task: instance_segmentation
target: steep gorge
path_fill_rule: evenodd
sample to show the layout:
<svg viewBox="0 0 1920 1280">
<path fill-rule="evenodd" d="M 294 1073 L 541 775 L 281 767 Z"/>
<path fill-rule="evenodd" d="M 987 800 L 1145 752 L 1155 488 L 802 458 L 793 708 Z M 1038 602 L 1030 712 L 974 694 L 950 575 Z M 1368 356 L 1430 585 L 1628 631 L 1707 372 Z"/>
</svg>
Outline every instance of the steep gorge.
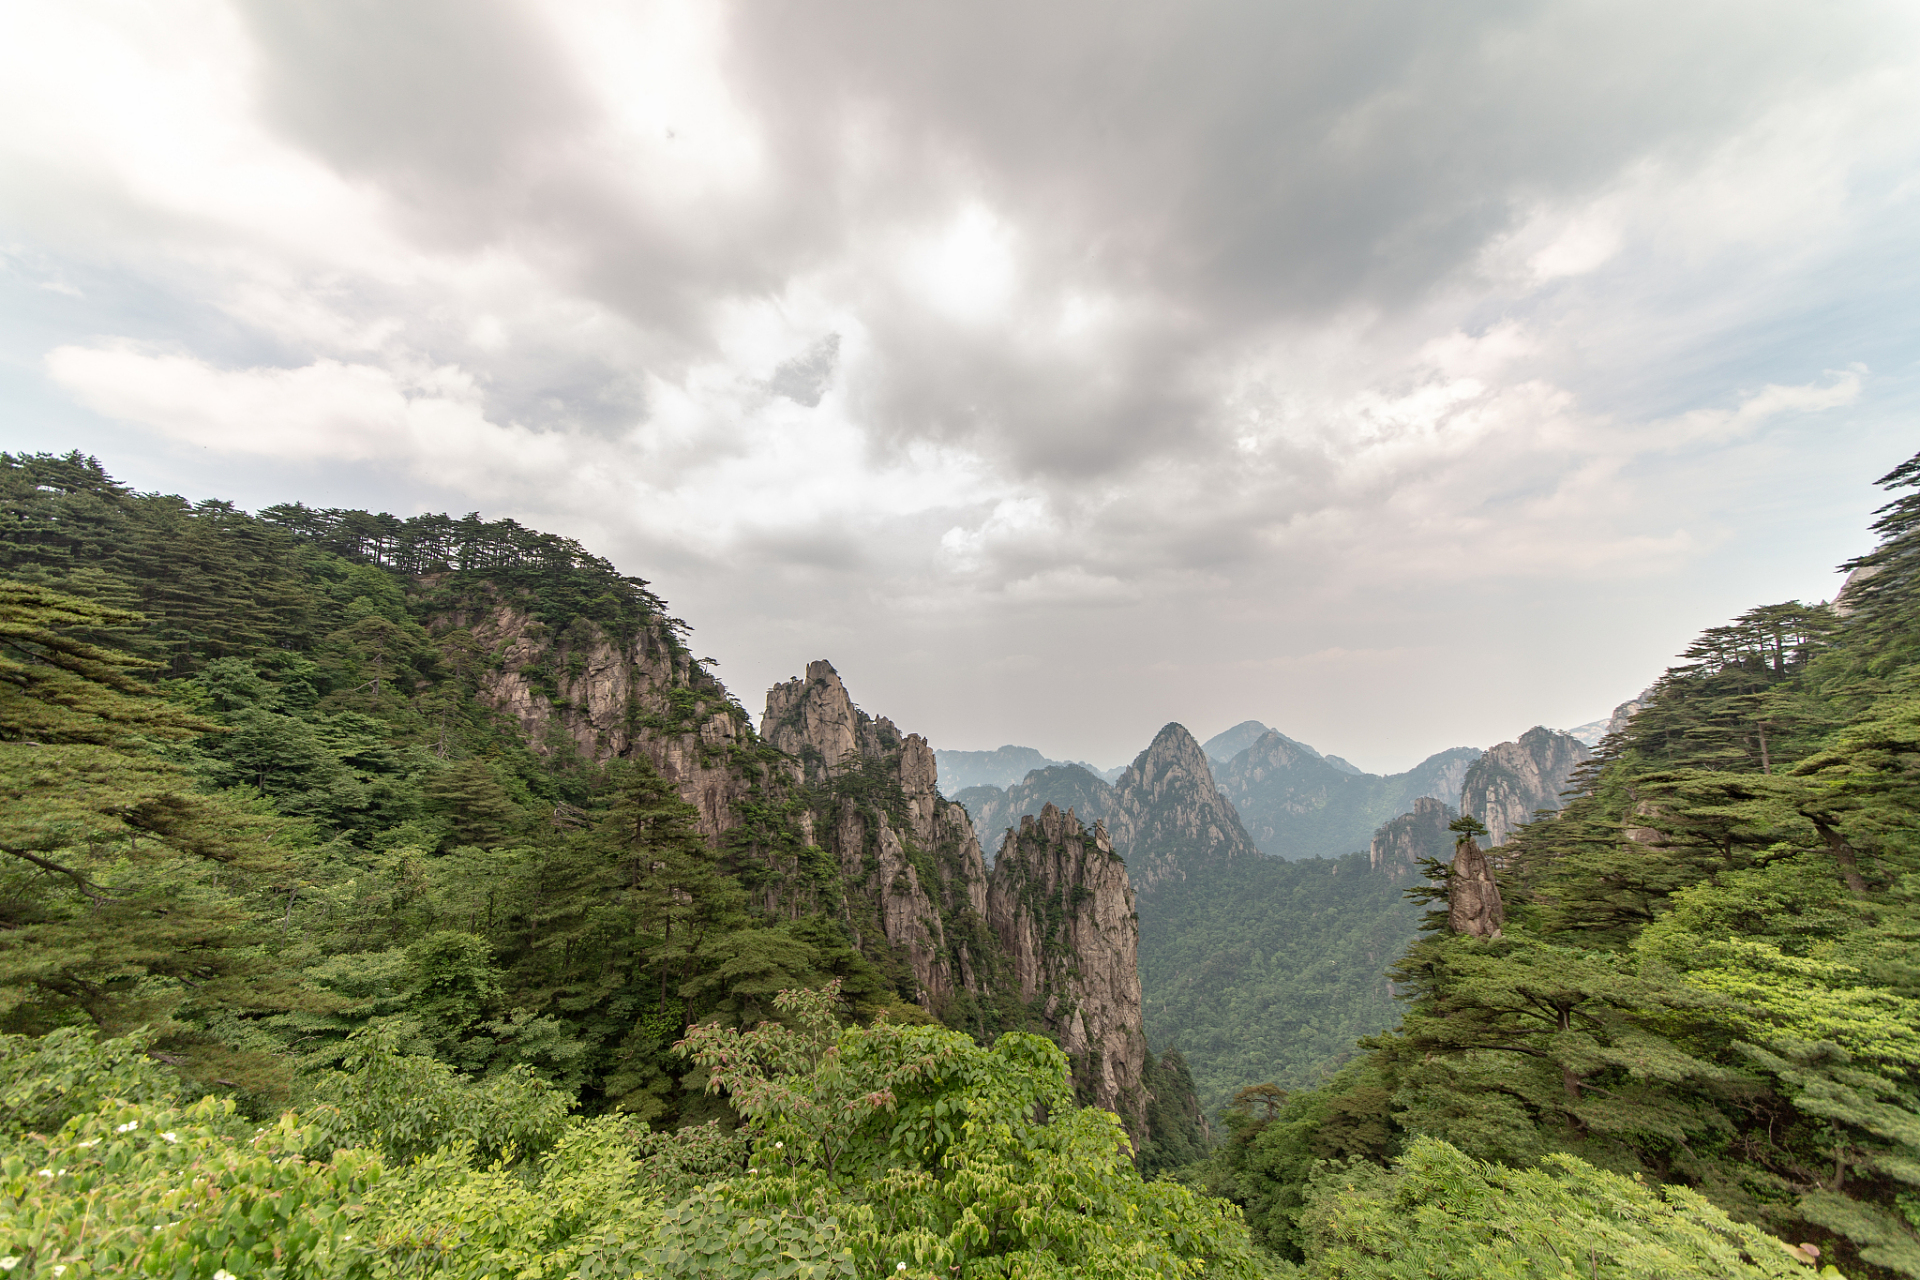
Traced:
<svg viewBox="0 0 1920 1280">
<path fill-rule="evenodd" d="M 1138 1147 L 1149 1141 L 1137 956 L 1139 927 L 1126 867 L 1103 827 L 1087 831 L 1069 814 L 1020 824 L 991 879 L 967 809 L 940 795 L 935 754 L 924 738 L 860 710 L 830 662 L 812 661 L 801 676 L 769 688 L 759 734 L 726 690 L 657 624 L 621 644 L 587 623 L 554 635 L 524 611 L 502 605 L 444 618 L 445 628 L 465 627 L 487 657 L 478 695 L 547 755 L 571 752 L 592 761 L 644 755 L 699 809 L 702 835 L 789 877 L 757 876 L 762 908 L 775 917 L 829 912 L 860 952 L 897 977 L 901 995 L 932 1015 L 979 1034 L 1031 1027 L 1053 1036 L 1073 1058 L 1076 1086 L 1089 1101 L 1121 1112 Z M 833 870 L 827 881 L 803 871 L 821 859 Z"/>
</svg>

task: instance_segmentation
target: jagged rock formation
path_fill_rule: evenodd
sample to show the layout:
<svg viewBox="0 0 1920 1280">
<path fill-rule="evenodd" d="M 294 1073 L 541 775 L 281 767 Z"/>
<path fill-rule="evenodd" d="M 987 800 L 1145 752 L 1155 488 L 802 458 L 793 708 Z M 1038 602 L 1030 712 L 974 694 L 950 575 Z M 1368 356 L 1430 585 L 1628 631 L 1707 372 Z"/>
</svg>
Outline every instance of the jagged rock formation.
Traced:
<svg viewBox="0 0 1920 1280">
<path fill-rule="evenodd" d="M 1829 605 L 1839 617 L 1844 618 L 1855 612 L 1855 600 L 1862 584 L 1882 571 L 1884 566 L 1879 564 L 1865 564 L 1857 566 L 1848 574 Z"/>
<path fill-rule="evenodd" d="M 1380 827 L 1375 833 L 1369 848 L 1370 870 L 1398 880 L 1416 873 L 1423 858 L 1445 858 L 1452 838 L 1447 826 L 1456 816 L 1454 810 L 1433 797 L 1420 797 L 1415 800 L 1413 810 Z"/>
<path fill-rule="evenodd" d="M 998 852 L 989 887 L 987 917 L 1019 985 L 1021 995 L 1073 1060 L 1075 1085 L 1092 1103 L 1121 1113 L 1139 1146 L 1146 1136 L 1145 1044 L 1138 963 L 1138 922 L 1127 868 L 1101 824 L 1086 829 L 1075 816 L 1047 803 L 1037 816 L 1024 816 Z"/>
<path fill-rule="evenodd" d="M 1145 900 L 1163 882 L 1184 880 L 1188 875 L 1235 858 L 1260 856 L 1229 800 L 1217 789 L 1204 750 L 1184 727 L 1175 723 L 1166 725 L 1121 776 L 1114 789 L 1115 819 L 1125 832 L 1122 848 L 1136 891 Z"/>
<path fill-rule="evenodd" d="M 1438 753 L 1405 773 L 1387 776 L 1359 773 L 1278 732 L 1268 731 L 1218 770 L 1219 787 L 1235 807 L 1249 836 L 1263 852 L 1287 858 L 1336 857 L 1365 848 L 1376 827 L 1409 810 L 1420 796 L 1430 796 L 1452 806 L 1458 803 L 1460 782 L 1479 752 L 1472 748 L 1455 748 Z"/>
<path fill-rule="evenodd" d="M 1654 688 L 1650 687 L 1633 699 L 1621 704 L 1615 708 L 1606 726 L 1606 737 L 1624 733 L 1632 719 L 1652 698 Z"/>
<path fill-rule="evenodd" d="M 1496 745 L 1470 767 L 1462 786 L 1460 811 L 1487 824 L 1490 847 L 1499 847 L 1515 829 L 1531 821 L 1539 810 L 1558 810 L 1574 769 L 1593 755 L 1585 745 L 1567 734 L 1536 726 L 1514 741 Z"/>
<path fill-rule="evenodd" d="M 1476 841 L 1470 836 L 1458 844 L 1448 878 L 1448 926 L 1451 931 L 1483 938 L 1500 938 L 1504 924 L 1504 906 L 1489 860 Z"/>
<path fill-rule="evenodd" d="M 982 786 L 968 788 L 955 798 L 966 807 L 982 840 L 983 849 L 996 849 L 1006 833 L 1024 815 L 1036 815 L 1048 804 L 1075 812 L 1085 821 L 1103 823 L 1118 848 L 1124 852 L 1131 830 L 1131 820 L 1118 807 L 1114 788 L 1081 765 L 1067 764 L 1031 771 L 1022 782 L 1006 789 Z"/>
<path fill-rule="evenodd" d="M 719 682 L 695 661 L 663 619 L 646 624 L 623 641 L 581 616 L 558 634 L 513 602 L 498 599 L 435 620 L 434 630 L 443 636 L 464 627 L 472 644 L 453 649 L 454 660 L 473 660 L 479 700 L 516 721 L 529 744 L 542 755 L 571 751 L 592 762 L 643 754 L 699 809 L 701 834 L 716 842 L 737 822 L 732 808 L 749 785 L 735 759 L 752 732 L 744 713 Z"/>
<path fill-rule="evenodd" d="M 773 686 L 768 693 L 761 734 L 790 758 L 787 767 L 796 782 L 825 791 L 810 825 L 813 839 L 835 857 L 849 890 L 843 915 L 859 946 L 863 929 L 871 927 L 859 907 L 869 905 L 887 943 L 902 953 L 911 969 L 919 1002 L 936 1012 L 962 990 L 978 994 L 984 989 L 991 957 L 982 953 L 978 928 L 987 916 L 987 876 L 981 849 L 965 809 L 938 794 L 935 754 L 919 734 L 902 735 L 888 719 L 871 717 L 857 708 L 829 661 L 810 662 L 804 677 Z"/>
</svg>

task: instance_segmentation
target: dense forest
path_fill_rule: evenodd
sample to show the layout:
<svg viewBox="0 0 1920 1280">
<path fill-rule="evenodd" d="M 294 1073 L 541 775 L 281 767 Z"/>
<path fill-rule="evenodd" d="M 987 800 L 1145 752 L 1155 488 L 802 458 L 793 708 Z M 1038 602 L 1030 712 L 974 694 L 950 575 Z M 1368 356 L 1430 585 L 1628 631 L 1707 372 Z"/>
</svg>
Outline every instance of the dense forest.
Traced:
<svg viewBox="0 0 1920 1280">
<path fill-rule="evenodd" d="M 1266 1081 L 1291 1089 L 1311 1085 L 1356 1053 L 1355 1041 L 1395 1024 L 1401 1015 L 1386 970 L 1417 933 L 1421 909 L 1404 898 L 1404 882 L 1372 871 L 1365 852 L 1338 859 L 1236 859 L 1212 874 L 1161 887 L 1142 919 L 1140 954 L 1146 1025 L 1155 1042 L 1178 1046 L 1189 1065 L 1200 1100 L 1211 1113 L 1251 1081 Z"/>
<path fill-rule="evenodd" d="M 1173 1054 L 1150 1064 L 1165 1149 L 1137 1152 L 1118 1118 L 1075 1096 L 1067 1059 L 1008 995 L 954 1000 L 937 1022 L 896 960 L 849 934 L 852 892 L 793 818 L 815 802 L 686 647 L 686 629 L 645 586 L 566 540 L 501 522 L 197 502 L 127 490 L 87 457 L 0 457 L 0 1268 L 13 1276 L 674 1276 L 839 1275 L 1782 1276 L 1837 1260 L 1850 1277 L 1916 1273 L 1914 871 L 1920 499 L 1897 500 L 1846 613 L 1781 605 L 1709 634 L 1585 777 L 1574 803 L 1495 852 L 1508 926 L 1495 940 L 1448 933 L 1441 912 L 1393 972 L 1409 1014 L 1318 1090 L 1242 1089 L 1210 1158 Z M 561 703 L 586 639 L 612 637 L 676 672 L 673 698 L 630 714 L 744 780 L 741 825 L 720 835 L 644 755 L 603 760 L 563 734 L 538 742 L 478 693 L 505 658 L 475 619 L 504 607 L 538 635 L 582 640 L 519 672 Z M 852 805 L 893 803 L 877 775 L 825 781 Z M 1329 960 L 1359 954 L 1327 915 Z"/>
<path fill-rule="evenodd" d="M 1506 919 L 1493 937 L 1451 931 L 1442 909 L 1391 973 L 1411 1001 L 1399 1029 L 1364 1041 L 1365 1052 L 1317 1090 L 1244 1092 L 1205 1183 L 1243 1205 L 1257 1237 L 1294 1259 L 1312 1253 L 1317 1235 L 1315 1187 L 1335 1168 L 1365 1180 L 1423 1142 L 1443 1141 L 1467 1157 L 1515 1169 L 1550 1168 L 1571 1156 L 1647 1185 L 1684 1185 L 1739 1220 L 1757 1224 L 1857 1276 L 1920 1274 L 1920 772 L 1920 457 L 1880 481 L 1897 495 L 1879 514 L 1879 547 L 1860 559 L 1837 607 L 1788 603 L 1758 608 L 1704 634 L 1657 685 L 1648 704 L 1584 766 L 1566 809 L 1528 825 L 1491 855 Z M 1453 867 L 1433 860 L 1428 896 L 1445 900 Z"/>
</svg>

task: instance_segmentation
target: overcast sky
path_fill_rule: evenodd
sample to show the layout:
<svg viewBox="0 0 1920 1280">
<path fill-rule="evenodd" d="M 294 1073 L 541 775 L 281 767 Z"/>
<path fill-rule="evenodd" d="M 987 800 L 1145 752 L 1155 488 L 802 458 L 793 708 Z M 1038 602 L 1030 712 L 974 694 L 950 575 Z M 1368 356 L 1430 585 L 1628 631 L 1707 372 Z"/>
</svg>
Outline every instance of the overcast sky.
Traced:
<svg viewBox="0 0 1920 1280">
<path fill-rule="evenodd" d="M 1104 764 L 1126 761 L 1169 719 L 1203 736 L 1252 717 L 1373 770 L 1400 770 L 1434 750 L 1594 719 L 1647 684 L 1695 633 L 1757 603 L 1831 597 L 1836 563 L 1867 548 L 1874 479 L 1920 446 L 1920 8 L 1910 3 L 1364 3 L 647 3 L 319 0 L 0 3 L 0 448 L 90 451 L 129 484 L 193 496 L 506 516 L 575 536 L 664 593 L 742 702 L 828 656 L 864 707 L 951 749 L 1019 743 Z"/>
</svg>

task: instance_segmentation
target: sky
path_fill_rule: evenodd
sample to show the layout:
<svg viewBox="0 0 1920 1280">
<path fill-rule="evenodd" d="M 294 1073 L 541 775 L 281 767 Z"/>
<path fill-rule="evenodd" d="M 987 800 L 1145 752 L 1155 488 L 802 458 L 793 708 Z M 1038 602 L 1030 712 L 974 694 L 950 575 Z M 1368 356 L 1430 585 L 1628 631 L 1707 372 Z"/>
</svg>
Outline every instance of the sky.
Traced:
<svg viewBox="0 0 1920 1280">
<path fill-rule="evenodd" d="M 1366 3 L 641 2 L 449 0 L 0 0 L 0 449 L 90 452 L 127 484 L 191 497 L 505 516 L 577 538 L 664 594 L 737 697 L 757 712 L 766 687 L 828 657 L 863 708 L 950 749 L 1029 744 L 1055 757 L 1124 763 L 1174 719 L 1202 738 L 1251 717 L 1374 771 L 1401 770 L 1434 751 L 1590 721 L 1648 685 L 1696 633 L 1760 603 L 1831 598 L 1840 562 L 1869 548 L 1876 479 L 1920 447 L 1920 8 L 1909 3 Z"/>
</svg>

